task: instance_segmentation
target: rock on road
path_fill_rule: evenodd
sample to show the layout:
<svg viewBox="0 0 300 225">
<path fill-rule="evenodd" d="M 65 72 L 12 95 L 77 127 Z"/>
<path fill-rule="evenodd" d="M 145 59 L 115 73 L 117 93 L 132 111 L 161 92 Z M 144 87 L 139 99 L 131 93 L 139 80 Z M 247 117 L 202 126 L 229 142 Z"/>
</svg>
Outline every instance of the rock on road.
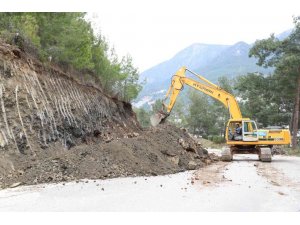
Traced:
<svg viewBox="0 0 300 225">
<path fill-rule="evenodd" d="M 234 155 L 234 161 L 229 163 L 219 162 L 196 171 L 185 172 L 166 176 L 146 177 L 132 177 L 103 180 L 83 180 L 76 182 L 30 186 L 22 186 L 0 191 L 0 211 L 300 211 L 300 158 L 288 156 L 274 156 L 272 163 L 263 163 L 258 161 L 256 155 Z"/>
</svg>

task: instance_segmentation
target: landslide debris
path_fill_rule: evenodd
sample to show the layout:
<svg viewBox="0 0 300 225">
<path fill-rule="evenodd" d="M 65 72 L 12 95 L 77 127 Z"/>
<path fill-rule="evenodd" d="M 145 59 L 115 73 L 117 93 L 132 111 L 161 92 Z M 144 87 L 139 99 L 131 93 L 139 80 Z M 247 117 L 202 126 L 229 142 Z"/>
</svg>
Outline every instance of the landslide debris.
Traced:
<svg viewBox="0 0 300 225">
<path fill-rule="evenodd" d="M 196 169 L 212 163 L 219 160 L 214 154 L 209 154 L 206 150 L 185 131 L 169 124 L 164 124 L 157 127 L 142 131 L 137 136 L 126 135 L 122 138 L 117 138 L 107 142 L 100 141 L 93 137 L 93 143 L 75 146 L 69 150 L 63 148 L 58 143 L 51 146 L 45 151 L 39 151 L 36 157 L 29 155 L 20 156 L 12 154 L 6 155 L 5 160 L 6 164 L 5 168 L 0 169 L 0 183 L 2 187 L 8 187 L 16 183 L 27 184 L 32 184 L 54 182 L 62 182 L 82 179 L 86 178 L 91 179 L 101 179 L 130 176 L 153 176 L 167 174 Z"/>
<path fill-rule="evenodd" d="M 23 184 L 31 184 L 77 180 L 86 178 L 91 179 L 102 179 L 123 176 L 152 175 L 167 174 L 197 168 L 209 164 L 219 159 L 210 156 L 204 148 L 185 131 L 168 124 L 164 124 L 157 127 L 144 130 L 140 128 L 130 104 L 111 97 L 98 87 L 88 85 L 50 65 L 45 66 L 13 46 L 0 42 L 0 174 L 0 188 L 13 187 Z"/>
</svg>

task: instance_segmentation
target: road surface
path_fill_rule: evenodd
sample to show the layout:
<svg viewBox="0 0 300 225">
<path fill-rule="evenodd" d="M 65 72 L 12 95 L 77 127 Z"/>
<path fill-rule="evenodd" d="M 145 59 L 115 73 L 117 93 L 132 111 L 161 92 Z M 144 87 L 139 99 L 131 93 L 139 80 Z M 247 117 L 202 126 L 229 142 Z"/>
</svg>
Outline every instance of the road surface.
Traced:
<svg viewBox="0 0 300 225">
<path fill-rule="evenodd" d="M 300 211 L 300 157 L 274 156 L 272 163 L 264 163 L 257 161 L 257 155 L 235 155 L 232 163 L 219 162 L 196 171 L 190 171 L 166 176 L 146 177 L 132 177 L 103 180 L 84 180 L 76 182 L 30 186 L 22 186 L 0 191 L 0 211 Z"/>
</svg>

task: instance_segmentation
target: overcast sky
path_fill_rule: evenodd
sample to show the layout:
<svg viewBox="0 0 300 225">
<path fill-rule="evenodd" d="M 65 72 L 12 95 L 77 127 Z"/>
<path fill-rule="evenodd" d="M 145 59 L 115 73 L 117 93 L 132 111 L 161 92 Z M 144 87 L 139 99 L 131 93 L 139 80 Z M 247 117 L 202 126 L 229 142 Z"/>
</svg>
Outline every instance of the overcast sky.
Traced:
<svg viewBox="0 0 300 225">
<path fill-rule="evenodd" d="M 89 12 L 89 17 L 93 19 L 94 28 L 101 29 L 101 33 L 108 39 L 110 46 L 114 46 L 119 56 L 130 54 L 133 58 L 135 65 L 142 71 L 172 57 L 175 54 L 182 49 L 194 43 L 229 44 L 233 44 L 239 41 L 244 41 L 250 44 L 256 40 L 268 37 L 270 33 L 279 33 L 293 27 L 292 16 L 300 15 L 300 0 L 203 0 L 175 0 L 171 1 L 163 0 L 88 0 L 81 1 L 69 0 L 54 0 L 48 1 L 32 0 L 21 1 L 17 0 L 9 0 L 1 8 L 5 11 L 16 10 L 16 6 L 20 7 L 16 11 L 84 11 Z"/>
<path fill-rule="evenodd" d="M 94 23 L 108 39 L 110 44 L 114 46 L 117 52 L 121 55 L 128 53 L 133 57 L 136 66 L 142 71 L 161 62 L 170 58 L 180 50 L 194 43 L 229 44 L 233 44 L 239 41 L 244 41 L 250 44 L 256 40 L 268 37 L 270 33 L 279 33 L 293 27 L 292 15 L 300 15 L 300 0 L 278 0 L 274 1 L 268 0 L 249 0 L 245 1 L 223 0 L 225 1 L 217 0 L 194 1 L 190 0 L 172 1 L 120 1 L 110 0 L 95 9 L 95 13 L 89 13 L 95 23 Z"/>
</svg>

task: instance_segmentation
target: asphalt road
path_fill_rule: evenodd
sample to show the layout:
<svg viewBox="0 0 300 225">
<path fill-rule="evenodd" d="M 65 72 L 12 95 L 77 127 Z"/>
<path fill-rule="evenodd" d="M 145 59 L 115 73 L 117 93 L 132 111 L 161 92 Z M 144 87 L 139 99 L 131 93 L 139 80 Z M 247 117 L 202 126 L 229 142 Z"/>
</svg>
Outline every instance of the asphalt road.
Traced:
<svg viewBox="0 0 300 225">
<path fill-rule="evenodd" d="M 0 191 L 0 211 L 300 211 L 300 157 L 274 156 L 272 163 L 264 163 L 257 161 L 257 155 L 236 155 L 233 162 L 228 163 L 222 162 L 197 170 L 165 176 L 147 177 L 132 177 L 103 180 L 84 180 L 77 182 L 17 187 Z"/>
</svg>

